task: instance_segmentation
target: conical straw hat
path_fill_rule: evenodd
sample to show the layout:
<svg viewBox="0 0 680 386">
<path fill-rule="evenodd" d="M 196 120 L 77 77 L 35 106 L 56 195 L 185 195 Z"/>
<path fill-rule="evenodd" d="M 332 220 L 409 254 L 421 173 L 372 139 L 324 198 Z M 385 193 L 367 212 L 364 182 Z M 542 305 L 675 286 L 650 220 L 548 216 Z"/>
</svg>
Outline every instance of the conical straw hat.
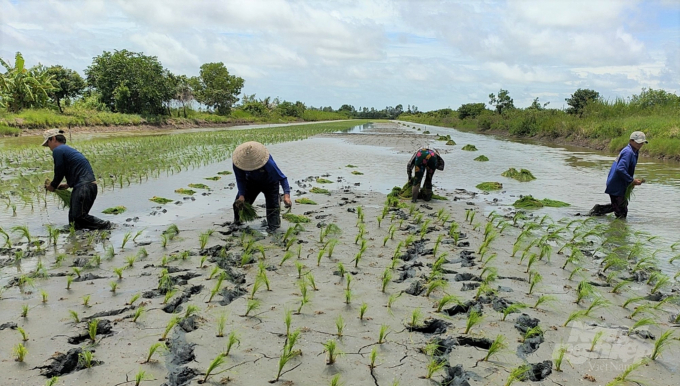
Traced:
<svg viewBox="0 0 680 386">
<path fill-rule="evenodd" d="M 255 141 L 249 141 L 238 146 L 233 152 L 232 157 L 233 164 L 238 168 L 245 171 L 251 171 L 256 170 L 264 166 L 268 161 L 270 155 L 268 149 L 262 144 Z"/>
</svg>

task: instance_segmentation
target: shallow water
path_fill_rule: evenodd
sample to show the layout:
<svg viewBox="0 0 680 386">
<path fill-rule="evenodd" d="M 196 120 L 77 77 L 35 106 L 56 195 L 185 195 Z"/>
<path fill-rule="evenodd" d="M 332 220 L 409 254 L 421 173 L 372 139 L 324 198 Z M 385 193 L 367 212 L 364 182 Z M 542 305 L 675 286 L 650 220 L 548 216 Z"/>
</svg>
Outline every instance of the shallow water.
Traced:
<svg viewBox="0 0 680 386">
<path fill-rule="evenodd" d="M 549 198 L 571 203 L 569 208 L 546 208 L 534 211 L 538 215 L 548 214 L 555 219 L 586 212 L 596 203 L 608 203 L 608 196 L 603 193 L 606 176 L 614 155 L 577 148 L 523 143 L 433 126 L 415 125 L 421 129 L 444 135 L 449 134 L 458 144 L 447 147 L 444 142 L 432 141 L 441 151 L 446 163 L 445 171 L 435 173 L 434 186 L 452 191 L 459 188 L 476 191 L 475 185 L 487 181 L 499 181 L 505 186 L 501 192 L 480 195 L 476 203 L 488 202 L 484 212 L 511 209 L 510 205 L 521 195 L 530 194 L 538 198 Z M 223 170 L 231 170 L 231 162 L 222 162 L 169 175 L 119 189 L 101 191 L 91 214 L 117 222 L 120 227 L 112 232 L 112 245 L 119 246 L 125 232 L 166 226 L 176 221 L 208 213 L 223 213 L 223 221 L 232 221 L 231 204 L 237 191 L 228 185 L 235 182 L 233 175 L 224 176 L 218 181 L 204 180 Z M 294 200 L 296 190 L 301 189 L 295 182 L 309 177 L 328 174 L 333 183 L 325 186 L 303 182 L 305 192 L 313 185 L 335 190 L 344 188 L 359 191 L 371 190 L 386 193 L 394 186 L 402 186 L 406 181 L 406 163 L 415 149 L 428 141 L 415 139 L 411 145 L 401 149 L 363 144 L 362 137 L 370 134 L 375 139 L 377 134 L 365 125 L 351 130 L 350 134 L 326 135 L 300 141 L 268 145 L 272 155 L 289 179 Z M 680 210 L 680 163 L 640 159 L 635 177 L 644 177 L 648 182 L 637 189 L 631 204 L 627 225 L 631 232 L 641 231 L 661 237 L 651 247 L 665 247 L 680 239 L 678 231 L 680 223 L 675 216 Z M 55 200 L 48 200 L 47 208 L 18 207 L 15 217 L 9 208 L 0 209 L 0 222 L 6 231 L 13 226 L 27 224 L 34 235 L 47 235 L 43 224 L 67 225 L 67 210 L 59 209 Z M 499 175 L 509 167 L 529 169 L 538 179 L 531 182 L 519 182 Z M 173 191 L 191 183 L 204 183 L 212 188 L 208 197 L 200 194 L 204 192 L 198 188 L 193 201 Z M 119 205 L 127 206 L 127 212 L 121 215 L 102 215 L 102 209 Z M 153 196 L 160 196 L 172 199 L 179 203 L 159 205 L 147 200 Z M 470 152 L 459 150 L 467 143 L 475 145 L 480 151 Z M 161 235 L 146 231 L 144 237 L 157 241 Z M 311 208 L 297 204 L 293 211 L 300 214 Z M 472 160 L 482 154 L 490 158 L 487 163 Z M 670 258 L 670 250 L 659 255 L 662 260 Z M 605 223 L 612 223 L 611 216 L 596 220 Z M 365 175 L 352 175 L 351 171 L 360 171 Z M 358 168 L 346 168 L 346 164 L 354 164 Z M 256 203 L 265 203 L 261 196 Z M 90 137 L 77 138 L 82 142 Z"/>
</svg>

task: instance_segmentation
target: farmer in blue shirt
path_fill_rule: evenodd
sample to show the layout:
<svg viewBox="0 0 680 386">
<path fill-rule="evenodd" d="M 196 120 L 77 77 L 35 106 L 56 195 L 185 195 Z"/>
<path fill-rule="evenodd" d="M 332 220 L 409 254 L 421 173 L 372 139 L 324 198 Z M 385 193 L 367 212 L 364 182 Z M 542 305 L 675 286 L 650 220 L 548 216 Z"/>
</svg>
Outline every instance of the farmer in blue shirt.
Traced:
<svg viewBox="0 0 680 386">
<path fill-rule="evenodd" d="M 618 156 L 612 165 L 607 178 L 605 193 L 610 195 L 611 204 L 603 205 L 595 205 L 589 214 L 592 215 L 602 215 L 613 212 L 617 218 L 626 218 L 628 211 L 628 202 L 626 196 L 626 192 L 628 188 L 642 184 L 643 180 L 633 178 L 638 158 L 638 153 L 641 147 L 648 142 L 644 133 L 639 131 L 636 131 L 631 134 L 628 146 L 621 150 Z"/>
<path fill-rule="evenodd" d="M 280 227 L 280 207 L 279 184 L 284 192 L 283 202 L 286 207 L 291 207 L 290 190 L 287 178 L 280 170 L 264 145 L 253 140 L 239 145 L 234 151 L 232 157 L 234 174 L 235 174 L 238 191 L 233 207 L 234 211 L 234 224 L 240 225 L 239 210 L 243 208 L 244 203 L 252 204 L 260 193 L 265 194 L 267 226 L 269 231 L 274 231 Z"/>
<path fill-rule="evenodd" d="M 97 196 L 97 187 L 93 171 L 89 162 L 80 152 L 66 145 L 66 139 L 62 130 L 56 129 L 49 129 L 44 132 L 44 141 L 42 145 L 51 148 L 54 162 L 54 176 L 51 182 L 46 181 L 45 188 L 52 192 L 58 189 L 64 189 L 73 188 L 71 195 L 69 213 L 69 222 L 74 224 L 75 229 L 111 229 L 112 223 L 99 219 L 88 214 Z M 65 177 L 66 183 L 60 184 Z"/>
</svg>

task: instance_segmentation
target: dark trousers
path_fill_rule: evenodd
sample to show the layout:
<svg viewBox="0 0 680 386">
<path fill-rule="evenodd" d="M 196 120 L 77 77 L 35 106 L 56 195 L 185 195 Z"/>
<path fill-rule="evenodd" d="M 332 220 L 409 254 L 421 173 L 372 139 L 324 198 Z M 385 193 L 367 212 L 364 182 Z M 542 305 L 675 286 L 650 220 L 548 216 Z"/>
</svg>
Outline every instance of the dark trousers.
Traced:
<svg viewBox="0 0 680 386">
<path fill-rule="evenodd" d="M 97 196 L 98 190 L 96 183 L 85 183 L 73 188 L 71 195 L 69 214 L 69 223 L 74 223 L 76 229 L 88 229 L 92 230 L 99 229 L 107 229 L 110 223 L 88 214 L 92 207 Z"/>
<path fill-rule="evenodd" d="M 591 210 L 590 215 L 600 216 L 608 214 L 613 212 L 617 218 L 625 219 L 627 217 L 628 209 L 628 203 L 623 196 L 616 196 L 610 195 L 611 204 L 601 205 L 597 205 Z"/>
<path fill-rule="evenodd" d="M 246 181 L 246 186 L 244 196 L 246 202 L 252 205 L 260 193 L 264 193 L 266 204 L 266 211 L 267 225 L 270 230 L 278 229 L 280 226 L 280 207 L 279 184 L 273 184 L 263 185 Z M 241 223 L 239 216 L 239 211 L 235 201 L 233 206 L 234 214 L 234 223 Z M 237 192 L 236 200 L 239 197 Z"/>
</svg>

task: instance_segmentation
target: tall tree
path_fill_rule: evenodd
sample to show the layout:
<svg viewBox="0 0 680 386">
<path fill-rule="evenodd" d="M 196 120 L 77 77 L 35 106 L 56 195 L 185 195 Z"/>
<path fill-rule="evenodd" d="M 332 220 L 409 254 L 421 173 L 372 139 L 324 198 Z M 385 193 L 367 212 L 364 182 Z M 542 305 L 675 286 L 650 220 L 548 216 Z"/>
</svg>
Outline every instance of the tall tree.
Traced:
<svg viewBox="0 0 680 386">
<path fill-rule="evenodd" d="M 48 93 L 52 91 L 55 87 L 52 83 L 52 76 L 46 72 L 45 68 L 41 65 L 35 66 L 29 69 L 25 67 L 25 62 L 21 53 L 17 52 L 15 56 L 15 62 L 13 66 L 8 62 L 0 58 L 0 64 L 5 68 L 6 72 L 1 75 L 3 80 L 0 84 L 0 97 L 3 106 L 7 108 L 10 112 L 17 112 L 24 108 L 35 106 L 44 106 L 48 98 Z"/>
<path fill-rule="evenodd" d="M 192 83 L 194 87 L 195 95 L 197 101 L 215 110 L 221 115 L 228 115 L 233 105 L 240 99 L 238 97 L 244 84 L 244 79 L 230 74 L 223 63 L 205 63 L 200 68 L 200 73 L 199 77 L 193 78 Z"/>
<path fill-rule="evenodd" d="M 175 76 L 174 82 L 175 86 L 175 94 L 174 98 L 182 104 L 184 118 L 187 118 L 186 105 L 190 103 L 194 98 L 194 91 L 191 85 L 190 79 L 185 75 Z"/>
<path fill-rule="evenodd" d="M 93 58 L 93 63 L 85 70 L 88 85 L 96 89 L 101 95 L 101 101 L 113 111 L 125 113 L 148 114 L 158 115 L 168 113 L 164 105 L 169 102 L 175 95 L 174 83 L 171 78 L 169 73 L 162 65 L 155 56 L 150 56 L 125 50 L 117 50 L 112 53 L 106 51 L 101 55 Z"/>
<path fill-rule="evenodd" d="M 585 108 L 591 102 L 599 100 L 600 97 L 599 92 L 589 89 L 579 89 L 569 98 L 565 98 L 565 100 L 570 107 L 566 109 L 568 114 L 577 114 L 580 116 L 582 115 Z"/>
<path fill-rule="evenodd" d="M 61 100 L 66 99 L 75 98 L 81 94 L 85 87 L 85 83 L 82 77 L 75 71 L 64 67 L 60 65 L 55 65 L 46 69 L 47 73 L 52 76 L 52 82 L 55 87 L 49 94 L 50 98 L 52 98 L 62 114 L 63 110 L 61 104 Z"/>
<path fill-rule="evenodd" d="M 494 93 L 489 94 L 490 101 L 489 104 L 495 107 L 496 113 L 500 114 L 504 111 L 510 110 L 515 108 L 513 99 L 509 96 L 509 92 L 506 90 L 500 89 L 497 97 Z"/>
</svg>

